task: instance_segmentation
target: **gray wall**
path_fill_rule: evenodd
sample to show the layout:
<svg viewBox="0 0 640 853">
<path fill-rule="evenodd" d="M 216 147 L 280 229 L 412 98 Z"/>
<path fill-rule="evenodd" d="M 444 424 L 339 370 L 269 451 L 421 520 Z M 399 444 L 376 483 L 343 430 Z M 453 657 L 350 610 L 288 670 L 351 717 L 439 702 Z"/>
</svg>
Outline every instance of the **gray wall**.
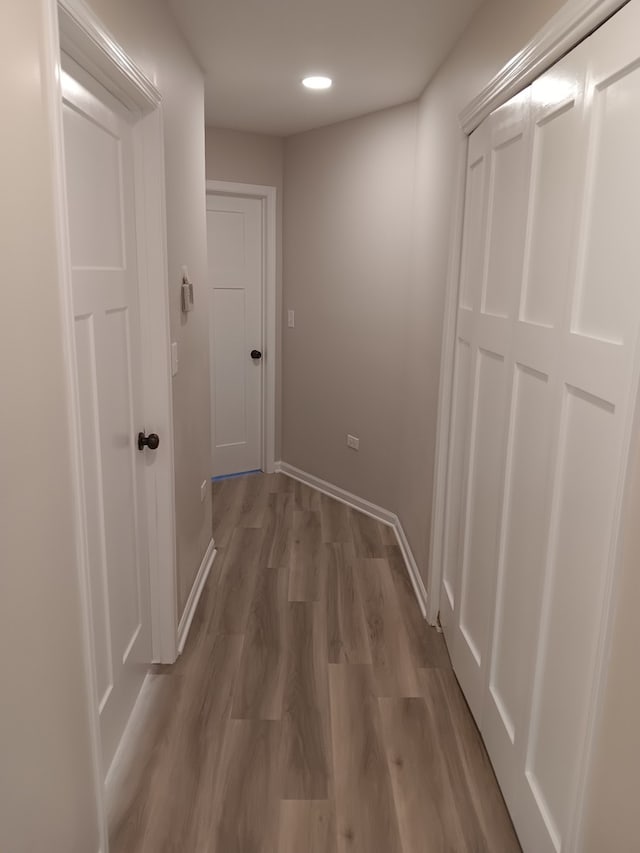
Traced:
<svg viewBox="0 0 640 853">
<path fill-rule="evenodd" d="M 276 213 L 277 244 L 276 257 L 276 311 L 277 319 L 276 340 L 277 344 L 276 401 L 276 436 L 275 459 L 281 459 L 282 360 L 281 356 L 282 284 L 283 204 L 283 172 L 284 140 L 279 137 L 235 131 L 207 126 L 206 131 L 206 179 L 277 187 Z"/>
<path fill-rule="evenodd" d="M 412 103 L 288 138 L 285 144 L 284 264 L 284 310 L 295 310 L 295 329 L 283 329 L 283 460 L 394 511 L 402 485 L 399 474 L 404 417 L 402 390 L 406 318 L 413 215 L 417 105 Z M 359 453 L 346 447 L 347 432 L 360 438 Z"/>
</svg>

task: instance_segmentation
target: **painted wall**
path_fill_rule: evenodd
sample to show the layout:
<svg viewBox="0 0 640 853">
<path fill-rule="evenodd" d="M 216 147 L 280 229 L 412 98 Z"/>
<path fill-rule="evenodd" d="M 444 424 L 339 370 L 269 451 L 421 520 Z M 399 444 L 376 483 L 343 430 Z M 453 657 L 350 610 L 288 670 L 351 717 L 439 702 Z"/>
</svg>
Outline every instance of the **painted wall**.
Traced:
<svg viewBox="0 0 640 853">
<path fill-rule="evenodd" d="M 163 96 L 171 339 L 179 346 L 179 372 L 173 382 L 173 407 L 174 411 L 179 612 L 183 609 L 211 537 L 211 501 L 209 488 L 205 503 L 200 502 L 200 484 L 211 476 L 208 316 L 204 150 L 204 91 L 202 74 L 180 34 L 165 4 L 149 0 L 90 0 L 90 5 L 127 52 L 155 82 Z M 182 316 L 180 305 L 180 287 L 183 265 L 187 266 L 194 285 L 195 304 L 193 312 Z"/>
<path fill-rule="evenodd" d="M 43 84 L 45 30 L 49 4 L 44 0 L 26 0 L 0 6 L 0 97 L 3 107 L 3 138 L 0 165 L 0 256 L 2 260 L 4 306 L 0 316 L 0 645 L 0 851 L 93 853 L 99 849 L 88 718 L 88 690 L 85 674 L 74 525 L 62 325 L 62 309 L 56 257 L 51 130 Z"/>
<path fill-rule="evenodd" d="M 276 397 L 276 437 L 275 458 L 279 460 L 281 455 L 282 359 L 281 347 L 282 313 L 282 256 L 284 140 L 280 137 L 242 132 L 207 126 L 205 135 L 206 145 L 206 179 L 254 184 L 277 187 L 276 211 L 277 245 L 276 268 L 276 309 L 277 319 L 276 340 L 277 344 Z"/>
<path fill-rule="evenodd" d="M 295 329 L 283 329 L 283 460 L 394 511 L 398 503 L 401 484 L 399 474 L 404 413 L 401 381 L 404 363 L 407 292 L 410 268 L 417 116 L 417 103 L 412 103 L 288 138 L 285 143 L 284 214 L 284 311 L 295 310 Z M 347 432 L 360 438 L 359 453 L 346 447 Z"/>
</svg>

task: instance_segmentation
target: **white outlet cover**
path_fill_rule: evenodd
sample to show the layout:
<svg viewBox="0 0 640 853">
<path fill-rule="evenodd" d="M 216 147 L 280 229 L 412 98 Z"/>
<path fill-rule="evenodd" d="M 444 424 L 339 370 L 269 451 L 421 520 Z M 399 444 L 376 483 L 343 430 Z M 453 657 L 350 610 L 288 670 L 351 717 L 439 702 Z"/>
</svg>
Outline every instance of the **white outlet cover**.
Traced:
<svg viewBox="0 0 640 853">
<path fill-rule="evenodd" d="M 295 326 L 295 314 L 294 310 L 289 309 L 291 310 L 288 310 L 288 327 L 290 328 L 294 328 Z"/>
</svg>

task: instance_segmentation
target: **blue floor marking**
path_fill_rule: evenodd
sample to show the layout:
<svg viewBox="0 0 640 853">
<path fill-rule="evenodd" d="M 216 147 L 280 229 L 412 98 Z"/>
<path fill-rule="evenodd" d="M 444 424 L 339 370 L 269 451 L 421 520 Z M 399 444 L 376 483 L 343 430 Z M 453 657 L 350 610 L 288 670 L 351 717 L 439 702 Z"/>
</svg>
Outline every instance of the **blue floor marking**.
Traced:
<svg viewBox="0 0 640 853">
<path fill-rule="evenodd" d="M 211 477 L 212 482 L 216 482 L 224 480 L 236 478 L 252 474 L 262 473 L 261 469 L 255 469 L 247 471 L 239 472 L 227 475 L 222 475 Z"/>
</svg>

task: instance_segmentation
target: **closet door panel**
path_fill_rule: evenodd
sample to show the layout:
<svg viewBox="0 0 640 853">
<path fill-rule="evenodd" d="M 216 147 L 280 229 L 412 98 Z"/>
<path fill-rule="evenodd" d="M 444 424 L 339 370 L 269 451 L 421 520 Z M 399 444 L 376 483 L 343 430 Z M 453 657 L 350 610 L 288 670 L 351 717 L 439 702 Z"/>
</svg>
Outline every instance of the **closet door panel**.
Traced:
<svg viewBox="0 0 640 853">
<path fill-rule="evenodd" d="M 469 140 L 464 223 L 459 302 L 459 308 L 472 311 L 478 304 L 484 266 L 484 260 L 488 172 L 487 127 L 481 127 L 476 130 Z"/>
<path fill-rule="evenodd" d="M 475 714 L 480 711 L 481 683 L 474 672 L 484 667 L 489 638 L 489 622 L 494 585 L 498 526 L 502 494 L 502 479 L 506 394 L 506 368 L 503 356 L 481 349 L 477 356 L 471 445 L 469 493 L 467 508 L 467 533 L 463 566 L 459 615 L 460 634 L 462 640 L 458 663 L 462 677 L 467 684 L 467 698 Z"/>
<path fill-rule="evenodd" d="M 549 376 L 522 365 L 516 365 L 512 401 L 510 440 L 507 455 L 506 488 L 502 543 L 495 603 L 496 610 L 490 662 L 489 694 L 482 724 L 488 748 L 494 759 L 497 774 L 507 797 L 513 791 L 517 764 L 516 742 L 523 739 L 523 729 L 528 718 L 527 705 L 530 699 L 534 649 L 537 638 L 548 522 L 549 464 L 552 447 L 553 394 Z"/>
<path fill-rule="evenodd" d="M 625 473 L 639 376 L 638 353 L 640 318 L 640 244 L 635 233 L 640 216 L 640 173 L 637 167 L 640 138 L 640 46 L 635 35 L 640 27 L 640 4 L 632 1 L 571 55 L 582 59 L 587 79 L 583 134 L 586 148 L 578 196 L 578 235 L 571 274 L 565 288 L 568 301 L 557 368 L 562 402 L 558 421 L 559 449 L 555 470 L 551 529 L 529 734 L 524 771 L 522 838 L 525 849 L 537 849 L 541 835 L 540 818 L 556 850 L 576 849 L 579 782 L 588 769 L 585 758 L 595 698 L 598 657 L 604 629 L 608 591 L 612 582 Z"/>
<path fill-rule="evenodd" d="M 603 568 L 608 562 L 618 468 L 619 427 L 612 404 L 566 385 L 564 393 L 560 448 L 552 512 L 553 520 L 549 553 L 547 589 L 541 632 L 542 637 L 533 698 L 533 709 L 525 772 L 530 788 L 551 836 L 559 842 L 568 824 L 590 702 L 590 681 L 598 636 L 604 576 Z"/>
<path fill-rule="evenodd" d="M 513 381 L 512 340 L 521 282 L 527 208 L 528 162 L 530 157 L 529 92 L 525 91 L 494 113 L 487 124 L 489 175 L 484 242 L 486 259 L 484 263 L 480 304 L 476 303 L 472 316 L 471 344 L 474 357 L 468 486 L 463 522 L 464 544 L 459 602 L 456 616 L 458 628 L 453 649 L 453 658 L 468 701 L 477 719 L 481 718 L 485 697 L 494 610 L 504 484 L 504 469 L 508 436 L 507 423 Z"/>
<path fill-rule="evenodd" d="M 528 119 L 529 92 L 526 90 L 492 115 L 492 146 L 488 217 L 488 246 L 487 265 L 481 309 L 482 313 L 506 319 L 512 317 L 515 299 L 521 281 L 525 214 L 526 213 L 529 148 Z"/>
<path fill-rule="evenodd" d="M 566 285 L 571 269 L 576 199 L 577 201 L 579 159 L 576 155 L 580 147 L 582 75 L 562 74 L 555 69 L 532 85 L 532 99 L 535 111 L 529 223 L 520 317 L 523 322 L 552 328 L 556 328 L 560 319 L 566 293 Z"/>
<path fill-rule="evenodd" d="M 561 385 L 558 367 L 569 313 L 569 280 L 575 252 L 583 144 L 582 135 L 583 64 L 572 58 L 534 83 L 531 88 L 532 158 L 528 171 L 529 187 L 524 261 L 516 322 L 511 330 L 514 385 L 510 419 L 511 424 L 505 480 L 505 493 L 487 701 L 480 725 L 506 799 L 515 821 L 522 801 L 520 792 L 524 771 L 547 551 L 554 464 L 557 451 Z"/>
<path fill-rule="evenodd" d="M 640 241 L 637 236 L 640 219 L 640 173 L 638 167 L 638 153 L 640 149 L 640 69 L 636 64 L 623 69 L 607 67 L 599 73 L 613 72 L 609 77 L 601 80 L 594 86 L 592 97 L 592 133 L 588 174 L 588 191 L 586 201 L 589 219 L 584 238 L 581 287 L 572 324 L 573 332 L 608 342 L 622 344 L 633 334 L 634 315 L 630 311 L 630 296 L 640 280 Z"/>
</svg>

